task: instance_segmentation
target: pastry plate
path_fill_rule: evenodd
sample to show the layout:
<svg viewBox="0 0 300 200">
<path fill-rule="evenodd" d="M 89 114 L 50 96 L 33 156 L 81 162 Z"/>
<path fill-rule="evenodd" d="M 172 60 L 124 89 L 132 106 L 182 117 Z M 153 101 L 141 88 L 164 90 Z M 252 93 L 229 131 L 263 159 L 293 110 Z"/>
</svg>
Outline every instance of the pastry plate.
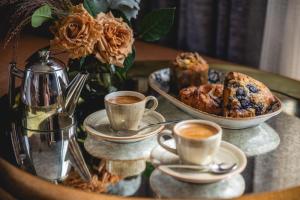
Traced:
<svg viewBox="0 0 300 200">
<path fill-rule="evenodd" d="M 274 107 L 272 111 L 266 114 L 260 115 L 255 117 L 239 118 L 232 118 L 220 116 L 201 111 L 185 104 L 178 99 L 176 94 L 173 94 L 176 92 L 171 91 L 171 85 L 172 85 L 170 77 L 170 68 L 163 68 L 165 69 L 158 70 L 152 73 L 149 77 L 149 84 L 151 88 L 152 88 L 166 99 L 177 107 L 186 112 L 194 117 L 207 120 L 212 121 L 218 124 L 224 128 L 233 129 L 242 129 L 251 127 L 256 126 L 269 119 L 279 114 L 282 110 L 282 104 L 280 100 L 275 96 L 278 103 Z"/>
<path fill-rule="evenodd" d="M 160 171 L 177 179 L 185 182 L 196 183 L 211 183 L 219 181 L 240 173 L 244 170 L 247 164 L 247 160 L 245 154 L 237 147 L 227 142 L 222 141 L 219 150 L 213 158 L 213 162 L 217 163 L 221 163 L 223 162 L 228 164 L 232 164 L 237 163 L 237 169 L 229 173 L 225 174 L 218 175 L 209 173 L 199 173 L 195 170 L 186 170 L 166 167 L 162 165 L 180 164 L 179 157 L 176 155 L 167 151 L 160 146 L 158 146 L 152 150 L 150 157 L 152 164 L 157 167 Z M 165 144 L 169 146 L 175 146 L 175 142 L 173 138 L 169 140 L 165 141 Z"/>
<path fill-rule="evenodd" d="M 109 124 L 109 120 L 105 109 L 98 111 L 91 114 L 85 119 L 83 125 L 88 134 L 90 134 L 93 138 L 101 140 L 111 141 L 112 142 L 127 143 L 140 141 L 155 135 L 163 130 L 164 126 L 162 125 L 149 128 L 148 128 L 133 136 L 117 136 L 114 134 L 114 130 L 112 129 L 111 128 Z M 166 121 L 165 120 L 165 118 L 159 113 L 155 111 L 150 111 L 152 112 L 146 112 L 143 117 L 139 126 L 139 128 L 143 127 L 149 124 L 153 124 Z"/>
</svg>

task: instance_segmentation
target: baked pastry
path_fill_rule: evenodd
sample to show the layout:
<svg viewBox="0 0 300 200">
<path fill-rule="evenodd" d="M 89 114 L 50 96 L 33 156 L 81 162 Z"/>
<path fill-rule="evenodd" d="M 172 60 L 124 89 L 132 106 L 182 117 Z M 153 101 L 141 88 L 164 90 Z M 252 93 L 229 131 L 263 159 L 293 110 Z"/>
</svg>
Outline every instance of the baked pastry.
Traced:
<svg viewBox="0 0 300 200">
<path fill-rule="evenodd" d="M 206 85 L 202 85 L 199 87 L 191 86 L 187 88 L 182 89 L 180 92 L 179 96 L 181 101 L 186 104 L 190 106 L 205 112 L 217 115 L 222 115 L 222 107 L 223 89 L 223 85 L 221 84 L 204 84 Z"/>
<path fill-rule="evenodd" d="M 209 67 L 206 61 L 197 53 L 186 52 L 184 53 L 179 54 L 173 62 L 172 68 L 173 75 L 172 73 L 173 82 L 176 83 L 179 90 L 186 87 L 191 86 L 199 86 L 208 82 L 208 71 Z"/>
<path fill-rule="evenodd" d="M 184 88 L 180 90 L 179 94 L 179 98 L 181 102 L 186 103 L 184 104 L 191 106 L 192 108 L 196 99 L 195 98 L 195 92 L 196 92 L 198 88 L 195 86 L 189 86 L 191 87 Z"/>
<path fill-rule="evenodd" d="M 274 103 L 275 99 L 270 90 L 262 83 L 258 81 L 253 78 L 241 73 L 235 72 L 231 72 L 226 75 L 225 79 L 224 86 L 223 107 L 224 105 L 223 113 L 225 117 L 243 118 L 244 117 L 252 117 L 266 113 L 269 109 Z"/>
</svg>

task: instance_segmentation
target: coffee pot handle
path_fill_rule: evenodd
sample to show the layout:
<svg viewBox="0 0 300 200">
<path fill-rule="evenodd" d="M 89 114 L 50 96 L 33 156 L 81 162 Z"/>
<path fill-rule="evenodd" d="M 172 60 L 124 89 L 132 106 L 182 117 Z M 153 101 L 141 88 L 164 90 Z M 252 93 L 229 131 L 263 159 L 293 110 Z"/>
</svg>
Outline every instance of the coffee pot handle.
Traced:
<svg viewBox="0 0 300 200">
<path fill-rule="evenodd" d="M 16 77 L 20 78 L 21 80 L 24 76 L 24 72 L 22 70 L 18 69 L 16 64 L 15 62 L 11 62 L 9 65 L 9 87 L 8 91 L 9 103 L 10 108 L 14 108 L 13 107 L 15 103 L 15 90 L 16 92 L 15 83 Z"/>
<path fill-rule="evenodd" d="M 15 62 L 11 62 L 9 65 L 9 87 L 8 91 L 9 105 L 10 109 L 12 110 L 14 106 L 15 102 L 15 89 L 16 91 L 15 85 L 15 81 L 16 77 L 21 78 L 23 78 L 23 71 L 17 68 L 16 64 Z M 10 134 L 12 145 L 13 150 L 16 161 L 19 166 L 23 166 L 23 162 L 25 158 L 25 154 L 20 153 L 22 152 L 22 151 L 19 137 L 17 133 L 17 130 L 16 125 L 13 121 L 11 124 L 11 130 Z"/>
</svg>

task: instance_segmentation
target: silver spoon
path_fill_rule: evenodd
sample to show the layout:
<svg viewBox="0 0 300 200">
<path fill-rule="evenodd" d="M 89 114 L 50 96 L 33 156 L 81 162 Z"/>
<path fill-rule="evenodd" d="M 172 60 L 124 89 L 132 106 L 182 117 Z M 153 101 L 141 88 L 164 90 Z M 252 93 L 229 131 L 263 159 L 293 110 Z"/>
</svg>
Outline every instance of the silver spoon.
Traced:
<svg viewBox="0 0 300 200">
<path fill-rule="evenodd" d="M 137 130 L 120 130 L 116 131 L 116 133 L 115 134 L 119 136 L 125 136 L 125 137 L 137 135 L 138 134 L 142 131 L 151 127 L 157 126 L 160 125 L 164 125 L 176 123 L 181 121 L 183 120 L 171 120 L 173 121 L 169 121 L 161 122 L 153 124 L 149 124 Z"/>
<path fill-rule="evenodd" d="M 228 173 L 234 171 L 237 167 L 237 163 L 232 164 L 220 163 L 213 163 L 211 164 L 202 166 L 194 165 L 179 165 L 174 164 L 170 165 L 160 165 L 159 168 L 170 168 L 185 169 L 194 170 L 201 173 L 208 173 L 219 174 L 223 174 Z"/>
<path fill-rule="evenodd" d="M 108 135 L 112 136 L 123 137 L 128 137 L 140 134 L 141 132 L 142 131 L 146 129 L 154 126 L 170 124 L 176 123 L 182 121 L 180 120 L 173 120 L 171 121 L 161 122 L 153 124 L 149 124 L 137 130 L 121 130 L 117 131 L 112 129 L 110 125 L 111 124 L 97 124 L 93 125 L 89 124 L 89 126 L 93 128 L 93 129 L 97 131 L 104 132 Z"/>
</svg>

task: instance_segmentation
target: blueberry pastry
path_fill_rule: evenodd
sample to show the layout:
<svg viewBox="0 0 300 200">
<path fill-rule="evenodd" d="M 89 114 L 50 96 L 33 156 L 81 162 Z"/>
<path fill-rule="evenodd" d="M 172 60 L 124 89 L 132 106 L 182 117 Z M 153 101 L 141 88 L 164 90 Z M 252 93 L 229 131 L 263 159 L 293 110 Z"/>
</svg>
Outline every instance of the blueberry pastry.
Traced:
<svg viewBox="0 0 300 200">
<path fill-rule="evenodd" d="M 244 74 L 236 72 L 229 72 L 226 77 L 224 82 L 223 111 L 224 116 L 227 117 L 241 118 L 246 117 L 252 117 L 266 113 L 269 109 L 274 103 L 275 99 L 270 90 L 262 83 Z"/>
<path fill-rule="evenodd" d="M 177 89 L 181 90 L 180 89 L 191 86 L 200 86 L 200 85 L 208 83 L 208 71 L 209 67 L 206 61 L 197 53 L 186 52 L 184 53 L 179 54 L 173 62 L 172 67 L 172 76 L 173 82 L 177 84 Z"/>
<path fill-rule="evenodd" d="M 182 89 L 180 92 L 180 100 L 184 103 L 190 106 L 205 112 L 217 115 L 222 115 L 222 107 L 223 89 L 223 85 L 221 84 L 204 84 L 206 85 L 202 85 L 199 87 L 191 86 L 187 88 Z"/>
</svg>

